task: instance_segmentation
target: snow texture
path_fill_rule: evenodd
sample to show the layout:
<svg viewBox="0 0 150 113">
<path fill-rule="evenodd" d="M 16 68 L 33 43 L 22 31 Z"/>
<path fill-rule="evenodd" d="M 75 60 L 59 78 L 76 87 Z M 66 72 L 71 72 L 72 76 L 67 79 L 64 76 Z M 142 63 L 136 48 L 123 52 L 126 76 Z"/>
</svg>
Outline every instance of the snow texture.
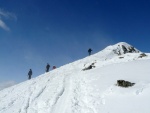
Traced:
<svg viewBox="0 0 150 113">
<path fill-rule="evenodd" d="M 126 43 L 122 42 L 115 45 L 109 46 L 103 50 L 95 54 L 69 64 L 63 66 L 54 70 L 44 74 L 32 79 L 5 89 L 0 91 L 0 113 L 150 113 L 149 104 L 150 106 L 150 54 L 146 53 L 147 56 L 140 58 L 139 57 L 142 52 L 141 52 L 134 47 L 135 51 L 125 53 L 121 45 L 123 45 L 127 48 L 133 47 Z M 126 80 L 135 83 L 133 87 L 124 88 L 117 86 L 117 80 Z M 95 67 L 91 69 L 83 71 L 84 68 L 92 64 L 93 63 Z M 116 54 L 119 50 L 121 54 Z"/>
</svg>

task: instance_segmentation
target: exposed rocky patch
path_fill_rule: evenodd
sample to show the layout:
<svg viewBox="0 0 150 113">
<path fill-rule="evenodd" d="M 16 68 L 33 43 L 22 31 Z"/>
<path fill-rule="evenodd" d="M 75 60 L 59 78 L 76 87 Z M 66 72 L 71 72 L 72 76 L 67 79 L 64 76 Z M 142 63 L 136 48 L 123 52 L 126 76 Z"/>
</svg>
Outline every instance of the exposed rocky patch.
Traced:
<svg viewBox="0 0 150 113">
<path fill-rule="evenodd" d="M 83 71 L 93 69 L 91 68 L 95 68 L 94 64 L 96 63 L 93 63 L 91 64 L 83 69 L 82 68 Z"/>
<path fill-rule="evenodd" d="M 141 52 L 132 46 L 128 44 L 124 43 L 119 43 L 118 46 L 117 44 L 115 49 L 113 49 L 113 52 L 118 55 L 120 55 L 128 53 L 137 53 Z"/>
<path fill-rule="evenodd" d="M 124 87 L 126 88 L 129 87 L 133 86 L 135 83 L 132 83 L 128 81 L 122 80 L 117 80 L 117 86 Z"/>
<path fill-rule="evenodd" d="M 141 53 L 139 57 L 137 58 L 142 58 L 148 56 L 144 53 Z"/>
</svg>

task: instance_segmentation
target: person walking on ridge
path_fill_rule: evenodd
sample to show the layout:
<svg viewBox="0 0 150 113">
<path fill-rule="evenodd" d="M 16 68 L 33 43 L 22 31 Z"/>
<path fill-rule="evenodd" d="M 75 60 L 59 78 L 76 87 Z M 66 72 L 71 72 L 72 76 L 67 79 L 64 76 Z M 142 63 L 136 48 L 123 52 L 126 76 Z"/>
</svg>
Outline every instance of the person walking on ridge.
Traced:
<svg viewBox="0 0 150 113">
<path fill-rule="evenodd" d="M 49 72 L 50 65 L 47 63 L 46 70 L 46 72 Z"/>
<path fill-rule="evenodd" d="M 30 81 L 32 74 L 32 70 L 30 69 L 28 73 L 28 78 Z"/>
<path fill-rule="evenodd" d="M 90 47 L 88 51 L 90 57 L 91 53 L 92 49 Z"/>
</svg>

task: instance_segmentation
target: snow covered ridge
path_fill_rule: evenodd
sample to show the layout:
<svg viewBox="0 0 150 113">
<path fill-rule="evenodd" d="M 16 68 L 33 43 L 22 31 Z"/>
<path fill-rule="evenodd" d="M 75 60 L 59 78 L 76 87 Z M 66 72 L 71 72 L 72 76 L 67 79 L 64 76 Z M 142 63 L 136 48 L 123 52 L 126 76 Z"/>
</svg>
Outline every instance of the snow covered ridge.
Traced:
<svg viewBox="0 0 150 113">
<path fill-rule="evenodd" d="M 142 53 L 135 48 L 135 52 L 131 52 L 124 53 L 122 47 L 120 48 L 121 54 L 117 54 L 112 50 L 116 50 L 119 44 L 120 46 L 123 45 L 128 49 L 129 45 L 124 43 L 119 43 L 113 46 L 110 46 L 99 52 L 95 54 L 74 62 L 61 67 L 32 79 L 0 91 L 0 113 L 150 113 L 149 104 L 150 106 L 150 54 L 146 52 L 146 56 L 139 57 Z M 136 83 L 130 87 L 121 87 L 116 85 L 118 80 L 130 81 L 132 83 Z M 83 69 L 89 66 L 89 65 L 93 65 L 91 69 Z"/>
</svg>

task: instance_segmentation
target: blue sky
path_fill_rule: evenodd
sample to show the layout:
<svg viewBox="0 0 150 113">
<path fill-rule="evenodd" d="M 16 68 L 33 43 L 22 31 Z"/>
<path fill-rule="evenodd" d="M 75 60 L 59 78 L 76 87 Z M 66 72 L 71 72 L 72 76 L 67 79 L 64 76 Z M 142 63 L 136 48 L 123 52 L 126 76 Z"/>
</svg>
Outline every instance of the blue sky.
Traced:
<svg viewBox="0 0 150 113">
<path fill-rule="evenodd" d="M 51 66 L 56 65 L 57 68 L 63 65 L 85 57 L 88 55 L 87 52 L 88 48 L 93 48 L 93 54 L 105 48 L 106 46 L 118 43 L 119 42 L 126 42 L 134 46 L 138 49 L 144 52 L 150 52 L 150 46 L 149 44 L 150 40 L 150 20 L 150 0 L 137 0 L 139 1 L 131 0 L 10 0 L 1 0 L 0 9 L 0 76 L 0 82 L 4 83 L 8 81 L 8 82 L 13 81 L 17 83 L 27 80 L 27 74 L 30 68 L 33 70 L 33 77 L 37 76 L 44 73 L 46 64 L 49 63 Z"/>
</svg>

